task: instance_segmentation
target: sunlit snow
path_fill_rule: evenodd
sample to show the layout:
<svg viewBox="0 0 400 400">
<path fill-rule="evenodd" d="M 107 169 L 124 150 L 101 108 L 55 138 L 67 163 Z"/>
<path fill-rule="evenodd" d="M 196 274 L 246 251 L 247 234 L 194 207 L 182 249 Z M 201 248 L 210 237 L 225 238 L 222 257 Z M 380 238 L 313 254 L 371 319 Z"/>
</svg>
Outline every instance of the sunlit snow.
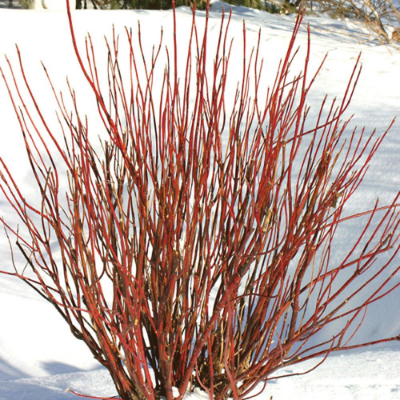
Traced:
<svg viewBox="0 0 400 400">
<path fill-rule="evenodd" d="M 74 339 L 67 326 L 55 310 L 26 285 L 12 278 L 0 276 L 0 400 L 59 400 L 76 398 L 67 389 L 98 396 L 115 396 L 116 392 L 106 370 L 101 369 L 83 343 Z M 315 71 L 327 51 L 329 56 L 309 97 L 309 103 L 317 108 L 326 93 L 331 98 L 342 95 L 358 54 L 362 52 L 362 74 L 348 116 L 355 114 L 350 127 L 366 126 L 367 133 L 373 131 L 384 132 L 393 118 L 400 115 L 400 51 L 392 46 L 384 46 L 370 36 L 367 29 L 351 21 L 338 21 L 323 17 L 307 17 L 296 42 L 302 47 L 296 67 L 301 67 L 307 41 L 306 24 L 310 24 L 312 45 L 311 54 L 311 70 Z M 56 87 L 66 91 L 65 78 L 67 74 L 72 86 L 76 88 L 82 109 L 90 115 L 96 105 L 79 70 L 70 40 L 66 13 L 62 11 L 34 11 L 2 8 L 0 12 L 0 54 L 7 54 L 13 65 L 17 66 L 15 42 L 20 48 L 29 80 L 41 106 L 51 123 L 56 122 L 52 97 L 40 64 L 42 60 L 51 74 Z M 310 374 L 269 381 L 264 393 L 255 398 L 280 400 L 345 399 L 400 399 L 400 342 L 350 353 L 332 354 L 323 365 Z M 242 20 L 246 20 L 248 49 L 256 44 L 258 31 L 261 26 L 261 49 L 265 66 L 266 82 L 272 81 L 279 59 L 283 57 L 290 38 L 295 16 L 280 16 L 236 6 L 233 11 L 230 33 L 235 40 L 230 73 L 237 73 L 239 78 L 242 53 Z M 160 27 L 164 26 L 164 41 L 171 46 L 172 40 L 172 11 L 108 11 L 78 10 L 72 12 L 80 48 L 84 50 L 84 36 L 89 31 L 100 54 L 104 54 L 103 35 L 111 36 L 113 23 L 122 37 L 124 26 L 132 27 L 134 32 L 140 19 L 144 46 L 150 57 L 152 45 L 158 45 Z M 397 120 L 376 156 L 362 187 L 349 206 L 350 212 L 371 207 L 378 196 L 383 203 L 388 203 L 400 188 L 400 120 Z M 0 155 L 7 163 L 27 196 L 36 196 L 17 120 L 12 109 L 4 83 L 0 81 Z M 359 341 L 371 340 L 400 334 L 399 290 L 369 309 L 364 327 L 358 337 Z M 187 36 L 192 17 L 189 8 L 182 7 L 177 10 L 178 35 L 180 55 L 184 60 Z M 12 270 L 9 245 L 3 232 L 0 237 L 1 269 Z M 211 8 L 210 38 L 218 34 L 222 3 L 216 1 Z M 0 197 L 0 214 L 11 217 L 10 224 L 19 223 L 11 215 L 5 200 Z M 282 372 L 295 374 L 312 367 L 318 359 Z M 208 398 L 202 392 L 187 393 L 187 399 L 198 400 Z M 351 231 L 344 231 L 339 239 L 344 244 Z M 204 12 L 199 12 L 199 26 L 204 20 Z M 6 71 L 6 61 L 2 57 L 0 64 Z M 98 121 L 91 124 L 92 131 L 96 131 Z"/>
</svg>

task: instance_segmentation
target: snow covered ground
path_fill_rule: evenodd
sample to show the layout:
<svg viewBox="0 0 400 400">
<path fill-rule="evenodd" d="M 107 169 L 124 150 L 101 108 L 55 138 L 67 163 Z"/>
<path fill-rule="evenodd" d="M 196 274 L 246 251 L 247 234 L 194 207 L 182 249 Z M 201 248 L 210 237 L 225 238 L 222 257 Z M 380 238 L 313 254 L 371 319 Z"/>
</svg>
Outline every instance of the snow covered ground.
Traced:
<svg viewBox="0 0 400 400">
<path fill-rule="evenodd" d="M 67 389 L 100 396 L 111 396 L 117 394 L 106 372 L 99 367 L 83 344 L 73 338 L 63 321 L 52 308 L 21 282 L 0 276 L 0 400 L 59 400 L 76 398 Z M 358 53 L 362 51 L 363 72 L 349 114 L 356 114 L 351 125 L 366 126 L 367 131 L 377 130 L 383 132 L 395 116 L 400 116 L 400 52 L 395 48 L 382 46 L 371 38 L 363 27 L 349 21 L 337 21 L 326 18 L 311 17 L 306 19 L 310 24 L 312 37 L 311 69 L 315 69 L 325 53 L 329 51 L 329 57 L 309 98 L 310 103 L 317 106 L 327 92 L 331 98 L 342 94 Z M 344 354 L 334 354 L 320 367 L 310 374 L 272 381 L 257 399 L 328 399 L 386 399 L 400 399 L 400 347 L 399 342 L 377 348 Z M 90 113 L 90 97 L 86 97 L 87 89 L 77 66 L 70 41 L 66 15 L 61 12 L 0 9 L 0 54 L 7 54 L 15 66 L 17 62 L 14 44 L 18 42 L 29 78 L 41 104 L 51 119 L 54 114 L 51 98 L 39 61 L 45 63 L 57 87 L 64 90 L 66 74 L 81 96 L 83 108 Z M 91 32 L 97 47 L 102 46 L 103 35 L 111 33 L 112 23 L 120 32 L 126 24 L 136 30 L 137 20 L 141 20 L 142 34 L 146 49 L 158 43 L 159 29 L 163 24 L 165 41 L 171 41 L 172 11 L 75 11 L 73 15 L 81 48 L 85 32 Z M 249 44 L 254 43 L 260 26 L 262 30 L 262 49 L 267 71 L 273 72 L 286 48 L 294 22 L 294 16 L 278 16 L 237 6 L 234 10 L 230 33 L 235 37 L 236 47 L 233 57 L 241 58 L 242 19 L 246 20 Z M 352 204 L 355 209 L 371 207 L 376 197 L 387 203 L 400 188 L 400 120 L 398 120 L 376 156 L 361 191 Z M 17 122 L 13 112 L 3 82 L 0 86 L 0 155 L 8 164 L 27 195 L 34 195 Z M 369 310 L 364 328 L 358 340 L 370 340 L 385 336 L 394 336 L 400 334 L 399 292 L 396 292 Z M 2 269 L 11 270 L 11 264 L 8 244 L 5 235 L 0 234 L 0 256 Z M 221 3 L 215 2 L 212 8 L 210 27 L 210 36 L 218 34 Z M 183 32 L 190 24 L 191 13 L 186 7 L 177 11 L 178 28 Z M 304 27 L 297 38 L 303 53 L 307 38 Z M 0 198 L 0 212 L 13 220 L 4 199 Z M 311 364 L 300 365 L 284 372 L 297 374 Z M 201 393 L 188 394 L 187 399 L 206 399 Z M 181 33 L 179 41 L 184 56 L 184 43 L 187 35 Z M 5 70 L 6 62 L 2 59 L 0 64 Z"/>
<path fill-rule="evenodd" d="M 400 361 L 400 350 L 387 349 L 342 355 L 333 355 L 321 366 L 310 374 L 292 377 L 271 381 L 262 395 L 256 396 L 257 400 L 269 400 L 272 395 L 274 400 L 319 400 L 323 399 L 334 400 L 338 399 L 345 400 L 373 400 L 400 399 L 400 379 L 399 375 Z M 16 399 L 39 400 L 59 400 L 78 399 L 75 395 L 65 392 L 66 388 L 72 388 L 78 392 L 104 396 L 114 393 L 113 384 L 106 371 L 96 370 L 60 373 L 55 364 L 49 371 L 49 375 L 45 377 L 26 377 L 15 379 L 5 379 L 1 381 L 0 398 L 6 400 Z M 204 392 L 196 391 L 186 395 L 185 400 L 208 400 Z M 301 372 L 305 366 L 297 367 L 283 372 L 292 373 Z M 307 362 L 308 366 L 314 363 Z"/>
</svg>

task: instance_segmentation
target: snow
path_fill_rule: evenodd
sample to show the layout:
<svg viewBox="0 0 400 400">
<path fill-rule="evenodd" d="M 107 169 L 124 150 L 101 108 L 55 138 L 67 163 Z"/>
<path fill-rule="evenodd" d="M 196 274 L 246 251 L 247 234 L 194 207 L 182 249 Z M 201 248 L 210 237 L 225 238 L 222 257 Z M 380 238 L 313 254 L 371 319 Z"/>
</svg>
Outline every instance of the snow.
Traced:
<svg viewBox="0 0 400 400">
<path fill-rule="evenodd" d="M 0 280 L 0 400 L 60 400 L 77 398 L 66 389 L 99 396 L 114 396 L 116 392 L 106 371 L 100 368 L 83 343 L 75 340 L 62 319 L 53 308 L 21 282 L 1 275 Z M 338 21 L 323 17 L 309 17 L 305 22 L 310 24 L 312 45 L 310 69 L 315 70 L 327 51 L 329 55 L 308 101 L 317 106 L 327 92 L 331 98 L 342 95 L 358 54 L 362 52 L 363 71 L 348 115 L 356 114 L 350 126 L 366 126 L 367 133 L 375 129 L 384 133 L 393 118 L 400 115 L 400 52 L 394 47 L 382 45 L 369 36 L 368 30 L 351 21 Z M 45 108 L 46 116 L 55 119 L 51 97 L 39 61 L 43 60 L 58 89 L 66 90 L 65 76 L 68 75 L 73 87 L 78 89 L 83 109 L 90 114 L 90 98 L 87 86 L 79 73 L 69 36 L 66 14 L 60 11 L 40 11 L 0 9 L 0 53 L 8 56 L 16 70 L 17 60 L 14 44 L 18 43 L 30 81 L 40 104 L 49 104 Z M 344 354 L 332 354 L 325 363 L 310 374 L 269 381 L 265 392 L 256 399 L 327 399 L 400 399 L 400 344 L 393 344 Z M 136 30 L 137 20 L 141 20 L 142 36 L 145 49 L 158 44 L 159 30 L 163 25 L 165 41 L 171 43 L 172 11 L 106 11 L 80 10 L 72 12 L 80 48 L 84 46 L 83 37 L 89 31 L 100 54 L 104 34 L 110 36 L 113 23 L 120 33 L 125 25 Z M 234 6 L 230 34 L 236 39 L 232 65 L 242 57 L 242 19 L 246 20 L 248 48 L 255 44 L 259 28 L 262 33 L 261 45 L 268 82 L 289 42 L 295 16 L 281 16 Z M 400 121 L 396 121 L 389 135 L 372 162 L 370 172 L 351 206 L 355 209 L 371 207 L 377 196 L 384 203 L 389 202 L 400 187 Z M 18 124 L 9 101 L 5 86 L 1 82 L 0 87 L 0 155 L 7 163 L 28 197 L 36 195 L 31 183 Z M 399 292 L 395 292 L 369 309 L 364 327 L 357 339 L 368 340 L 400 334 Z M 0 234 L 0 255 L 3 269 L 12 270 L 7 238 Z M 214 2 L 211 12 L 210 37 L 218 33 L 222 3 Z M 183 7 L 177 10 L 178 29 L 181 33 L 190 25 L 191 15 L 188 8 Z M 312 360 L 281 372 L 298 373 L 312 367 L 319 360 Z M 301 48 L 298 68 L 307 40 L 305 23 L 297 39 Z M 4 199 L 0 198 L 0 214 L 8 216 L 11 225 L 16 224 Z M 187 399 L 195 400 L 206 399 L 204 393 L 196 392 L 187 394 Z M 182 55 L 184 55 L 186 34 L 178 35 Z M 344 244 L 351 231 L 345 231 L 340 239 Z M 6 61 L 2 58 L 0 65 L 6 70 Z M 204 19 L 204 13 L 199 11 L 200 21 Z"/>
</svg>

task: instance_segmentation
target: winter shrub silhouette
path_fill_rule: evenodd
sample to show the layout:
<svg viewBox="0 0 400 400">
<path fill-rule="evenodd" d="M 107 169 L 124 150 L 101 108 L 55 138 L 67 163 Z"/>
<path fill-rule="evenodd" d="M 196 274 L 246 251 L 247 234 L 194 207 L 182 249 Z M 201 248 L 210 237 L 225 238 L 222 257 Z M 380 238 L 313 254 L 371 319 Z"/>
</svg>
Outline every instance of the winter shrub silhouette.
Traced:
<svg viewBox="0 0 400 400">
<path fill-rule="evenodd" d="M 1 190 L 19 217 L 24 228 L 21 232 L 2 220 L 28 264 L 25 269 L 16 265 L 14 273 L 53 305 L 65 319 L 75 337 L 85 342 L 94 356 L 109 371 L 121 399 L 181 399 L 187 391 L 199 386 L 217 399 L 246 398 L 257 385 L 279 375 L 278 370 L 311 358 L 366 344 L 348 343 L 360 327 L 366 307 L 399 286 L 391 280 L 400 267 L 394 262 L 399 250 L 398 194 L 392 204 L 345 216 L 345 206 L 361 183 L 371 160 L 386 134 L 344 133 L 349 122 L 341 122 L 359 76 L 358 60 L 341 104 L 322 102 L 317 119 L 310 126 L 306 98 L 317 74 L 308 79 L 310 43 L 307 50 L 303 73 L 290 78 L 295 39 L 302 20 L 297 18 L 285 58 L 281 62 L 271 89 L 260 87 L 262 64 L 258 43 L 249 58 L 244 57 L 243 73 L 230 111 L 225 109 L 230 55 L 236 49 L 227 38 L 230 19 L 223 14 L 211 71 L 206 75 L 209 13 L 207 7 L 204 30 L 198 30 L 194 11 L 184 76 L 178 74 L 177 22 L 174 11 L 174 42 L 172 56 L 164 70 L 156 68 L 162 44 L 154 50 L 150 62 L 144 56 L 139 25 L 137 41 L 128 29 L 130 81 L 122 79 L 116 35 L 108 44 L 108 92 L 102 91 L 91 38 L 86 45 L 86 66 L 77 45 L 70 13 L 72 39 L 79 63 L 93 93 L 108 138 L 102 141 L 102 153 L 97 152 L 85 118 L 80 115 L 75 94 L 71 88 L 72 112 L 64 105 L 64 98 L 53 89 L 64 141 L 59 141 L 47 124 L 28 82 L 19 52 L 23 84 L 16 79 L 10 62 L 8 79 L 1 71 L 19 119 L 28 157 L 42 199 L 29 201 L 1 159 Z M 355 236 L 350 250 L 340 263 L 331 263 L 332 243 L 338 226 L 361 217 L 366 218 L 365 227 Z M 335 322 L 338 329 L 330 339 L 318 341 L 318 334 Z M 19 88 L 26 88 L 35 105 L 29 110 Z M 60 191 L 61 172 L 67 171 L 68 192 Z M 162 71 L 161 86 L 153 86 L 158 71 Z M 382 253 L 387 253 L 377 268 L 374 263 Z M 50 149 L 50 144 L 57 149 L 58 163 Z M 44 128 L 38 129 L 37 116 Z M 399 338 L 381 338 L 380 342 Z"/>
</svg>

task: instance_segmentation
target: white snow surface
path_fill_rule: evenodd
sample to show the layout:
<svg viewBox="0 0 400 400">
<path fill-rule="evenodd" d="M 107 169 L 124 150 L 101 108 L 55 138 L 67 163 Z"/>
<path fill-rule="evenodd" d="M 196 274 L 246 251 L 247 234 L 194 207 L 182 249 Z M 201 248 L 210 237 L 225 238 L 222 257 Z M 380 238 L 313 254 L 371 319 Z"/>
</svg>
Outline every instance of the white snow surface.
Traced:
<svg viewBox="0 0 400 400">
<path fill-rule="evenodd" d="M 83 343 L 74 339 L 65 323 L 53 308 L 22 282 L 5 276 L 0 276 L 0 400 L 60 400 L 77 398 L 66 389 L 99 396 L 115 396 L 116 392 L 106 371 L 99 366 Z M 368 133 L 375 129 L 383 133 L 393 118 L 400 115 L 400 51 L 394 47 L 381 45 L 370 37 L 366 29 L 352 21 L 338 21 L 323 17 L 308 17 L 305 22 L 296 42 L 301 46 L 299 63 L 307 42 L 306 23 L 310 24 L 312 46 L 311 53 L 311 70 L 315 70 L 325 54 L 329 52 L 328 59 L 309 97 L 309 104 L 318 106 L 327 92 L 331 98 L 342 95 L 357 56 L 361 52 L 363 71 L 348 115 L 355 115 L 350 127 L 365 126 Z M 67 75 L 80 96 L 82 107 L 90 115 L 93 99 L 81 74 L 72 49 L 66 13 L 61 11 L 41 11 L 0 9 L 0 54 L 6 54 L 17 70 L 16 42 L 20 48 L 28 77 L 43 109 L 50 119 L 54 117 L 54 107 L 40 61 L 44 62 L 57 88 L 66 91 L 65 79 Z M 265 391 L 255 399 L 295 399 L 299 400 L 324 399 L 386 399 L 400 399 L 400 344 L 395 342 L 388 345 L 331 355 L 324 364 L 310 374 L 269 381 Z M 171 49 L 172 29 L 172 11 L 106 11 L 81 10 L 73 12 L 79 47 L 84 50 L 84 34 L 90 32 L 100 55 L 103 50 L 103 35 L 111 36 L 112 24 L 122 34 L 124 26 L 135 28 L 140 19 L 144 46 L 150 56 L 152 45 L 158 45 L 159 31 L 163 25 L 165 42 Z M 239 66 L 242 55 L 242 20 L 246 20 L 248 49 L 255 45 L 258 31 L 261 27 L 261 49 L 267 75 L 271 79 L 280 59 L 285 53 L 294 23 L 294 16 L 280 16 L 241 7 L 234 7 L 230 33 L 235 39 L 231 73 L 237 57 Z M 364 183 L 352 204 L 355 208 L 372 206 L 378 196 L 384 204 L 391 200 L 400 187 L 400 120 L 397 120 L 375 158 Z M 5 85 L 0 82 L 0 156 L 6 161 L 27 197 L 35 195 L 18 124 L 10 103 Z M 359 336 L 360 341 L 400 334 L 399 290 L 369 309 L 364 327 Z M 183 61 L 185 54 L 187 31 L 191 22 L 191 11 L 183 6 L 177 10 L 178 45 Z M 210 38 L 218 35 L 222 4 L 216 1 L 211 7 Z M 12 270 L 8 241 L 4 234 L 0 234 L 1 269 Z M 318 359 L 281 371 L 285 373 L 299 373 L 314 365 Z M 16 225 L 4 198 L 0 198 L 0 215 L 10 216 L 9 222 Z M 208 398 L 203 392 L 187 393 L 186 399 L 197 400 Z M 344 244 L 350 232 L 345 231 L 340 239 Z M 199 26 L 204 20 L 204 12 L 199 12 Z M 6 71 L 6 60 L 2 58 L 0 64 Z"/>
</svg>

